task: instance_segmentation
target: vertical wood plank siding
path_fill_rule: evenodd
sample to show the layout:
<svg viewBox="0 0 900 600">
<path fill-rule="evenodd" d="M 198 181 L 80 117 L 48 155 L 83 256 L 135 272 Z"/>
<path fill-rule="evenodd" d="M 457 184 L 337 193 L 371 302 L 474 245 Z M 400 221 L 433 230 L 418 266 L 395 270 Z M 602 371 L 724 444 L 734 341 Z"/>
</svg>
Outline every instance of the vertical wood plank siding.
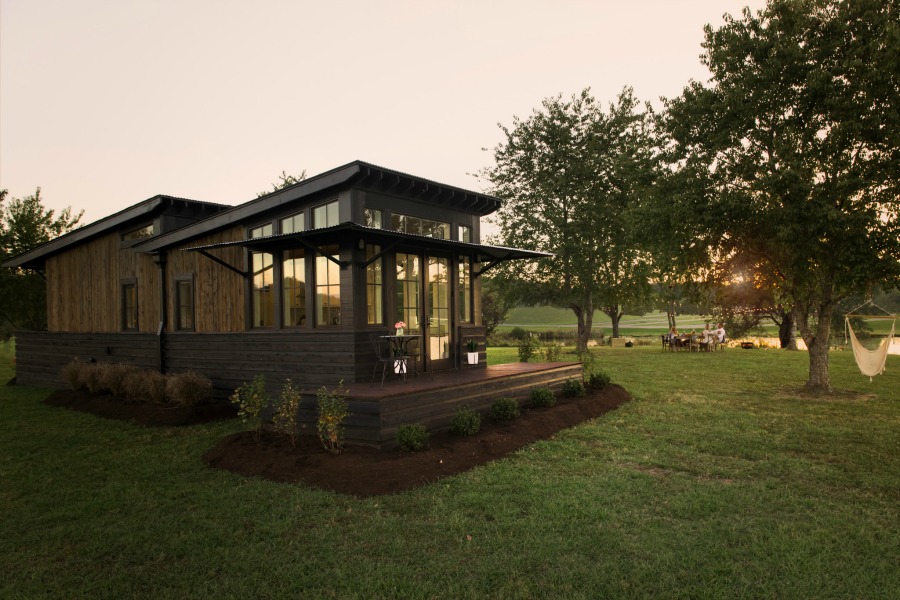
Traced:
<svg viewBox="0 0 900 600">
<path fill-rule="evenodd" d="M 120 234 L 115 232 L 90 241 L 48 258 L 46 263 L 48 327 L 50 331 L 84 333 L 88 332 L 109 333 L 121 331 L 121 310 L 120 283 L 122 279 L 132 279 L 137 283 L 138 303 L 138 323 L 140 332 L 155 332 L 160 318 L 159 303 L 159 274 L 156 266 L 148 255 L 136 253 L 129 248 L 121 248 Z"/>
<path fill-rule="evenodd" d="M 168 331 L 175 331 L 177 309 L 174 276 L 194 274 L 194 331 L 198 333 L 231 332 L 243 332 L 246 328 L 246 313 L 245 309 L 247 282 L 245 278 L 197 252 L 186 251 L 187 248 L 240 240 L 244 238 L 243 226 L 237 226 L 218 233 L 192 240 L 182 246 L 168 250 L 166 271 L 167 277 Z M 239 246 L 212 249 L 207 252 L 240 270 L 246 270 L 244 249 Z"/>
</svg>

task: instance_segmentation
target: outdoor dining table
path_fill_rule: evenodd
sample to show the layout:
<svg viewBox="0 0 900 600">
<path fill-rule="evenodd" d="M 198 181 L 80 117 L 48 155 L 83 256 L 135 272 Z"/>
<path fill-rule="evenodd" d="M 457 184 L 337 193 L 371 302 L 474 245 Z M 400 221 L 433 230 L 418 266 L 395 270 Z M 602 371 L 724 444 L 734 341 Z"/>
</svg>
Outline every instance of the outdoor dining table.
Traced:
<svg viewBox="0 0 900 600">
<path fill-rule="evenodd" d="M 402 335 L 384 335 L 380 337 L 388 342 L 390 355 L 394 360 L 394 373 L 403 375 L 404 381 L 409 370 L 410 358 L 409 345 L 412 341 L 421 337 L 420 335 L 410 334 Z"/>
</svg>

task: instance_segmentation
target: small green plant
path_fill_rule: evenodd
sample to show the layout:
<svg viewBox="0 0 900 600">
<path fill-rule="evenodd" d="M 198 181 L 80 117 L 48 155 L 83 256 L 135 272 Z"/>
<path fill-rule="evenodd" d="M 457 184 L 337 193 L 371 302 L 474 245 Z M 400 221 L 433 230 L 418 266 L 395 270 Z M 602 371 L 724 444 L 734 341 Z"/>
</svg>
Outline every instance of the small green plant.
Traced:
<svg viewBox="0 0 900 600">
<path fill-rule="evenodd" d="M 429 434 L 423 425 L 415 424 L 405 424 L 400 426 L 396 434 L 395 439 L 401 449 L 405 451 L 415 452 L 426 447 L 429 439 Z"/>
<path fill-rule="evenodd" d="M 258 441 L 262 430 L 262 422 L 261 413 L 268 406 L 270 399 L 266 390 L 265 376 L 257 375 L 252 382 L 244 383 L 234 391 L 230 398 L 231 403 L 238 407 L 238 416 L 249 425 L 254 439 Z"/>
<path fill-rule="evenodd" d="M 597 390 L 601 390 L 605 388 L 611 382 L 611 378 L 607 373 L 600 371 L 591 374 L 589 378 L 589 386 L 593 389 Z"/>
<path fill-rule="evenodd" d="M 549 407 L 555 405 L 556 399 L 551 389 L 547 388 L 537 388 L 532 390 L 531 395 L 531 406 L 536 408 Z"/>
<path fill-rule="evenodd" d="M 577 379 L 567 379 L 564 383 L 562 389 L 562 394 L 567 397 L 580 397 L 585 395 L 585 388 L 583 382 Z"/>
<path fill-rule="evenodd" d="M 507 397 L 503 397 L 494 401 L 491 407 L 490 417 L 494 420 L 500 422 L 510 421 L 518 417 L 520 413 L 519 404 L 515 399 Z"/>
<path fill-rule="evenodd" d="M 582 364 L 583 372 L 584 373 L 592 372 L 596 357 L 594 353 L 593 354 L 589 348 L 582 351 L 576 351 L 577 361 Z"/>
<path fill-rule="evenodd" d="M 473 353 L 478 351 L 478 342 L 474 339 L 468 339 L 466 343 L 467 352 L 473 352 Z"/>
<path fill-rule="evenodd" d="M 546 362 L 559 362 L 561 354 L 561 346 L 553 341 L 551 341 L 543 348 L 544 358 Z"/>
<path fill-rule="evenodd" d="M 456 411 L 450 423 L 450 432 L 467 437 L 474 435 L 480 430 L 481 420 L 481 415 L 471 408 L 464 406 L 459 406 Z"/>
<path fill-rule="evenodd" d="M 169 402 L 175 405 L 185 407 L 195 406 L 207 401 L 212 397 L 213 385 L 210 379 L 196 372 L 188 371 L 167 376 L 166 392 Z"/>
<path fill-rule="evenodd" d="M 341 380 L 336 388 L 330 392 L 324 386 L 318 390 L 317 395 L 318 412 L 317 425 L 318 435 L 326 450 L 334 454 L 340 454 L 343 449 L 344 423 L 349 414 L 346 398 L 347 392 Z"/>
<path fill-rule="evenodd" d="M 533 334 L 528 333 L 519 341 L 518 354 L 520 362 L 527 362 L 536 355 L 538 344 L 538 338 Z"/>
<path fill-rule="evenodd" d="M 296 442 L 298 434 L 298 412 L 302 396 L 302 390 L 296 387 L 290 378 L 285 383 L 279 396 L 273 419 L 273 427 L 276 432 L 286 435 L 289 439 L 292 446 L 296 446 Z"/>
</svg>

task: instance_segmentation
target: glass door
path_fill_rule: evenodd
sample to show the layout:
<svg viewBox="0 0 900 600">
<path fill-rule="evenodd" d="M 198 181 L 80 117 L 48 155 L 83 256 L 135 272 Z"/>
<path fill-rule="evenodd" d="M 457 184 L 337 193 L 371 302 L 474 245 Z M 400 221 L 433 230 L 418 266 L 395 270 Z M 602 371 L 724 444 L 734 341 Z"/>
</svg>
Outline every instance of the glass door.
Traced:
<svg viewBox="0 0 900 600">
<path fill-rule="evenodd" d="M 451 294 L 450 277 L 451 272 L 449 259 L 439 257 L 427 256 L 427 271 L 425 279 L 425 309 L 426 315 L 424 333 L 425 348 L 429 359 L 429 367 L 436 369 L 449 369 L 453 367 L 453 332 L 450 301 Z"/>
</svg>

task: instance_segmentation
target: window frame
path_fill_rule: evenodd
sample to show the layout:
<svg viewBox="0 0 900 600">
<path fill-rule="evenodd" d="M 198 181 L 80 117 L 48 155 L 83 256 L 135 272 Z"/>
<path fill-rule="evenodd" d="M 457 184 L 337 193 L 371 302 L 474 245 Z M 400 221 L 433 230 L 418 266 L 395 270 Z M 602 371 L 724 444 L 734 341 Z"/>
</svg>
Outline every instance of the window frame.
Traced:
<svg viewBox="0 0 900 600">
<path fill-rule="evenodd" d="M 174 327 L 176 331 L 196 331 L 196 310 L 195 293 L 194 274 L 175 275 L 173 279 L 174 287 L 174 306 L 175 310 Z M 186 327 L 182 321 L 182 314 L 181 310 L 183 297 L 181 287 L 185 283 L 189 284 L 190 294 L 190 326 Z"/>
<path fill-rule="evenodd" d="M 119 290 L 120 288 L 120 330 L 124 332 L 136 332 L 140 331 L 139 311 L 138 290 L 137 280 L 134 278 L 124 278 L 120 280 Z M 128 297 L 126 291 L 130 288 L 134 301 L 132 306 L 134 327 L 129 327 L 128 314 L 128 308 L 126 301 Z"/>
</svg>

